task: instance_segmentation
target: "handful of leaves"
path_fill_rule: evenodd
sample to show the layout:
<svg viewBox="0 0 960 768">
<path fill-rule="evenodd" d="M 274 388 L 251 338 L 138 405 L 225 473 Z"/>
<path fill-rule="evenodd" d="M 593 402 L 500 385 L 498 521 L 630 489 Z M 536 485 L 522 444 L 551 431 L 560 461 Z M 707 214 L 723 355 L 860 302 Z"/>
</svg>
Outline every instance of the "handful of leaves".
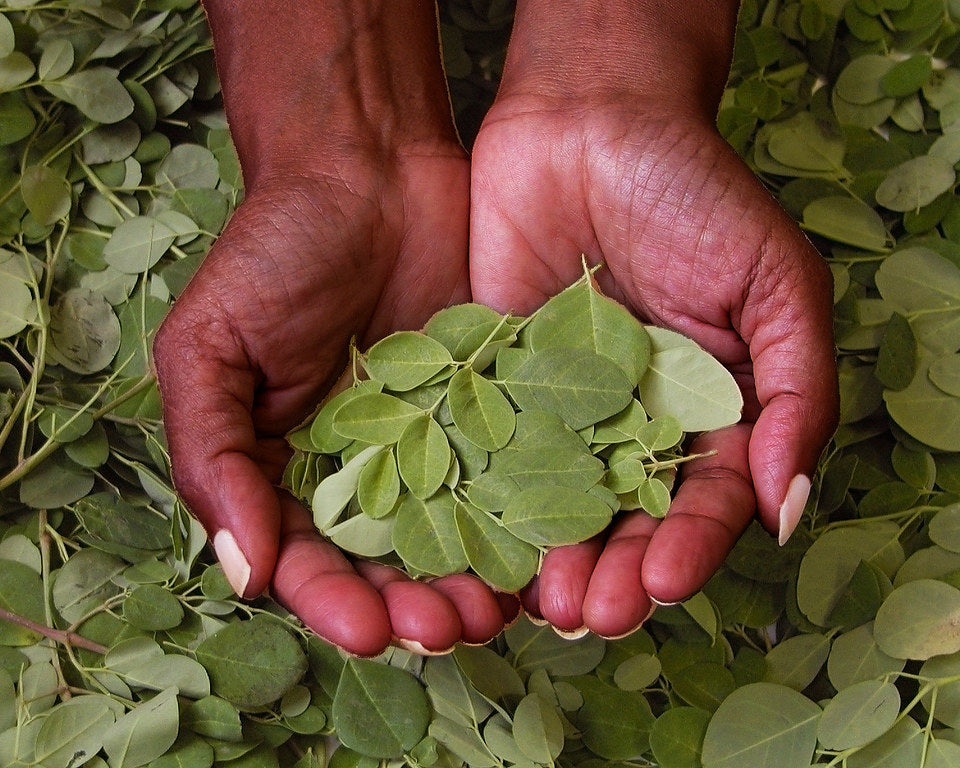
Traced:
<svg viewBox="0 0 960 768">
<path fill-rule="evenodd" d="M 478 303 L 453 306 L 434 314 L 422 332 L 401 331 L 384 338 L 358 357 L 365 378 L 354 369 L 354 385 L 326 401 L 310 424 L 289 436 L 297 451 L 286 471 L 285 484 L 312 507 L 316 527 L 342 549 L 364 557 L 398 559 L 411 575 L 441 575 L 471 570 L 495 587 L 512 592 L 521 589 L 537 572 L 544 549 L 583 541 L 607 528 L 617 511 L 641 509 L 660 518 L 666 513 L 677 466 L 691 457 L 681 453 L 685 433 L 719 428 L 737 422 L 743 401 L 735 381 L 722 365 L 695 343 L 672 331 L 644 326 L 621 305 L 598 292 L 588 273 L 529 317 L 504 316 Z"/>
</svg>

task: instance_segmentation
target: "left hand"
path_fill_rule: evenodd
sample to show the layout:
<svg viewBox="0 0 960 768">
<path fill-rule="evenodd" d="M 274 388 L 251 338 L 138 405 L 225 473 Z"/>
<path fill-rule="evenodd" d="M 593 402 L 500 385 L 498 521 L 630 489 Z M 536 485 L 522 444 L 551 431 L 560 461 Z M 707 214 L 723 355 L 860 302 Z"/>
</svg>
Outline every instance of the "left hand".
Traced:
<svg viewBox="0 0 960 768">
<path fill-rule="evenodd" d="M 589 629 L 608 638 L 630 632 L 647 618 L 654 602 L 671 603 L 691 596 L 715 572 L 756 510 L 765 528 L 784 539 L 798 522 L 816 462 L 835 424 L 837 404 L 830 275 L 821 257 L 715 129 L 712 118 L 694 99 L 676 105 L 606 92 L 576 98 L 527 87 L 522 77 L 506 80 L 477 137 L 472 163 L 470 264 L 473 299 L 501 310 L 528 313 L 581 276 L 581 253 L 592 263 L 605 262 L 597 277 L 602 289 L 646 322 L 672 328 L 696 340 L 735 373 L 746 402 L 742 424 L 696 438 L 691 451 L 717 450 L 716 455 L 688 463 L 667 518 L 659 524 L 644 513 L 622 513 L 606 537 L 548 552 L 538 580 L 527 596 L 527 606 L 561 630 Z"/>
</svg>

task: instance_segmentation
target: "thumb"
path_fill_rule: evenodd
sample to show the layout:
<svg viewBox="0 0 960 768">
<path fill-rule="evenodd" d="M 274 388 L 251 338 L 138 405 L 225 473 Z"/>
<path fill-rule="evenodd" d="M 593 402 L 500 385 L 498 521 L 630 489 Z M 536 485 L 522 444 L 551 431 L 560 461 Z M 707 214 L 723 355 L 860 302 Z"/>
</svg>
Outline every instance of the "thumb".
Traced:
<svg viewBox="0 0 960 768">
<path fill-rule="evenodd" d="M 272 484 L 257 462 L 258 448 L 251 413 L 255 384 L 254 375 L 232 334 L 213 332 L 224 323 L 204 320 L 187 306 L 175 309 L 159 329 L 154 344 L 154 359 L 171 459 L 173 484 L 193 515 L 205 526 L 228 580 L 240 597 L 257 595 L 267 589 L 276 561 L 280 530 L 280 501 Z"/>
</svg>

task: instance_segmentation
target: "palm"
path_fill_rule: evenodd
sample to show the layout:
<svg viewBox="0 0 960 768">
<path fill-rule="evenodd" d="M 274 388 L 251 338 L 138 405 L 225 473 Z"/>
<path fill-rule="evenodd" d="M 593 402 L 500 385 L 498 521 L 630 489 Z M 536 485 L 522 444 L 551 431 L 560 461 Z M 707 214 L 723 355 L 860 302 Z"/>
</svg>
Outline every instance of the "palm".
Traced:
<svg viewBox="0 0 960 768">
<path fill-rule="evenodd" d="M 404 160 L 387 174 L 372 168 L 366 174 L 354 163 L 349 181 L 336 177 L 286 178 L 281 182 L 260 184 L 242 205 L 158 334 L 156 354 L 176 486 L 209 531 L 230 530 L 251 567 L 247 594 L 257 594 L 269 585 L 274 595 L 321 634 L 357 653 L 377 653 L 394 634 L 431 648 L 446 647 L 462 636 L 484 639 L 503 625 L 492 594 L 477 582 L 449 580 L 433 588 L 401 578 L 394 570 L 368 564 L 353 565 L 314 533 L 308 514 L 287 495 L 274 490 L 288 454 L 282 436 L 303 419 L 344 370 L 350 340 L 365 345 L 395 328 L 418 327 L 440 306 L 466 298 L 467 168 L 464 158 L 453 154 Z M 465 594 L 481 604 L 462 620 L 456 611 Z"/>
<path fill-rule="evenodd" d="M 774 531 L 783 492 L 797 468 L 812 465 L 821 436 L 831 423 L 829 384 L 821 386 L 826 409 L 807 438 L 794 440 L 804 403 L 790 396 L 798 381 L 812 387 L 802 366 L 831 366 L 826 282 L 822 261 L 712 127 L 686 115 L 652 115 L 595 105 L 578 109 L 517 98 L 494 105 L 478 137 L 473 160 L 470 267 L 474 298 L 502 309 L 528 312 L 580 276 L 580 253 L 607 266 L 597 275 L 602 288 L 648 322 L 672 327 L 696 339 L 734 371 L 744 391 L 748 424 L 701 438 L 701 445 L 719 450 L 718 457 L 691 467 L 666 523 L 654 534 L 655 523 L 644 517 L 623 518 L 604 547 L 598 542 L 548 555 L 540 579 L 540 610 L 561 627 L 589 626 L 608 635 L 627 631 L 644 619 L 650 605 L 639 583 L 662 601 L 674 601 L 694 592 L 716 568 L 758 504 L 763 522 Z M 798 456 L 785 460 L 769 451 L 779 441 Z M 802 347 L 815 342 L 810 359 Z"/>
</svg>

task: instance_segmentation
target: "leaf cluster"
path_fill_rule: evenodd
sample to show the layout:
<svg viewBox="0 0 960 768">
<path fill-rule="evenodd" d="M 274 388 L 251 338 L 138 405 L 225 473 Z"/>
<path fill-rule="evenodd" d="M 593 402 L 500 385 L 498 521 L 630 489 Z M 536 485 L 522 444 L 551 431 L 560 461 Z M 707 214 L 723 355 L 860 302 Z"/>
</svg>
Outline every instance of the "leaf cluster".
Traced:
<svg viewBox="0 0 960 768">
<path fill-rule="evenodd" d="M 311 422 L 289 438 L 298 451 L 286 470 L 286 484 L 312 506 L 316 527 L 341 548 L 363 557 L 398 557 L 409 573 L 441 576 L 470 569 L 497 588 L 515 593 L 532 580 L 545 548 L 581 542 L 603 531 L 618 511 L 640 509 L 658 518 L 666 513 L 678 464 L 685 433 L 722 427 L 739 420 L 742 399 L 734 378 L 700 346 L 670 331 L 643 327 L 627 309 L 597 292 L 589 273 L 527 318 L 504 316 L 477 304 L 454 305 L 435 314 L 421 332 L 399 331 L 374 344 L 356 363 L 364 369 L 351 386 L 325 402 Z"/>
</svg>

